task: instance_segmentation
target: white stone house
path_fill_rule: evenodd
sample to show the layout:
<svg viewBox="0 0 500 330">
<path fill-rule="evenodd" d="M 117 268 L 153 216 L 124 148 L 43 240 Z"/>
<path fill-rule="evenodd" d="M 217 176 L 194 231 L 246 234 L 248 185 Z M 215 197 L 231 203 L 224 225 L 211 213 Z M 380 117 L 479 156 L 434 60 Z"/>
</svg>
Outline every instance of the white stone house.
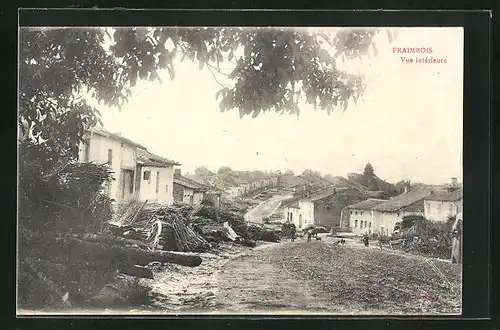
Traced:
<svg viewBox="0 0 500 330">
<path fill-rule="evenodd" d="M 351 205 L 347 206 L 347 212 L 349 212 L 349 227 L 353 233 L 358 234 L 370 234 L 376 231 L 373 229 L 379 225 L 375 224 L 374 213 L 373 208 L 387 201 L 382 199 L 367 199 L 367 200 Z"/>
<path fill-rule="evenodd" d="M 463 211 L 463 188 L 460 187 L 455 189 L 451 188 L 447 191 L 443 192 L 436 192 L 430 195 L 424 199 L 424 213 L 426 218 L 430 220 L 443 222 L 447 221 L 449 216 L 455 216 Z"/>
<path fill-rule="evenodd" d="M 421 186 L 394 197 L 387 201 L 376 206 L 371 209 L 373 212 L 373 232 L 388 236 L 392 234 L 397 223 L 400 223 L 405 216 L 412 215 L 419 215 L 424 216 L 424 199 L 432 193 L 437 187 Z"/>
<path fill-rule="evenodd" d="M 173 167 L 180 164 L 174 161 L 152 154 L 143 146 L 119 135 L 108 131 L 102 128 L 92 128 L 84 136 L 84 141 L 80 147 L 78 158 L 80 162 L 93 162 L 101 164 L 108 164 L 114 173 L 113 175 L 115 180 L 106 185 L 105 190 L 109 197 L 119 203 L 132 199 L 169 204 L 173 202 Z"/>
</svg>

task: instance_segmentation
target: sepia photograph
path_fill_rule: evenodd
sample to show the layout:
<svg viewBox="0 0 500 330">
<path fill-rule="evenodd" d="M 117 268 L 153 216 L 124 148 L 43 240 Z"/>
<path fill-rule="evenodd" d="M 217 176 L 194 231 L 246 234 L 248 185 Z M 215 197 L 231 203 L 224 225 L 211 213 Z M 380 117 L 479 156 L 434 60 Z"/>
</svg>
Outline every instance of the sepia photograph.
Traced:
<svg viewBox="0 0 500 330">
<path fill-rule="evenodd" d="M 460 27 L 221 27 L 140 26 L 59 27 L 19 26 L 18 79 L 17 315 L 348 315 L 353 316 L 462 315 L 463 137 L 464 30 Z"/>
</svg>

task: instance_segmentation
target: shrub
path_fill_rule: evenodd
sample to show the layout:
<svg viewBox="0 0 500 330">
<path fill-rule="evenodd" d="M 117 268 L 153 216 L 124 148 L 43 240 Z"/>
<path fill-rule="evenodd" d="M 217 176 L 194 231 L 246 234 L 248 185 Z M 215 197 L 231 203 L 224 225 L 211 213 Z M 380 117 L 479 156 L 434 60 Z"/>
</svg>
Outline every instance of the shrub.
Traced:
<svg viewBox="0 0 500 330">
<path fill-rule="evenodd" d="M 28 144 L 20 147 L 19 174 L 19 211 L 20 225 L 39 228 L 45 227 L 58 228 L 65 230 L 80 228 L 88 230 L 99 230 L 112 216 L 111 201 L 103 192 L 103 185 L 113 179 L 112 171 L 108 166 L 91 163 L 79 163 L 69 159 L 65 160 L 61 158 L 56 162 L 41 158 L 43 155 L 50 156 L 39 146 L 33 146 Z"/>
</svg>

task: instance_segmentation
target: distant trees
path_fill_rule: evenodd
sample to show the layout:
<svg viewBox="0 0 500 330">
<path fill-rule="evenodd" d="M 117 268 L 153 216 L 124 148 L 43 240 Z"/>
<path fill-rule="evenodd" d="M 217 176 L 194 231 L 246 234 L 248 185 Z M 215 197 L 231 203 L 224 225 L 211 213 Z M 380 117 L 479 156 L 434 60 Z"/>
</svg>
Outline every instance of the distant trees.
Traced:
<svg viewBox="0 0 500 330">
<path fill-rule="evenodd" d="M 307 169 L 303 171 L 301 175 L 304 177 L 312 177 L 317 178 L 322 176 L 320 172 L 311 169 Z"/>
<path fill-rule="evenodd" d="M 219 169 L 217 172 L 217 174 L 222 174 L 229 173 L 233 170 L 230 167 L 224 166 L 220 168 Z"/>
<path fill-rule="evenodd" d="M 372 165 L 370 164 L 372 163 L 367 163 L 365 166 L 363 174 L 364 177 L 367 178 L 373 177 L 374 173 L 374 170 Z"/>
<path fill-rule="evenodd" d="M 284 175 L 289 176 L 293 176 L 296 174 L 290 169 L 288 170 L 284 173 Z"/>
<path fill-rule="evenodd" d="M 324 179 L 330 182 L 333 182 L 335 180 L 333 175 L 329 174 L 326 174 L 324 177 Z"/>
<path fill-rule="evenodd" d="M 205 177 L 210 176 L 214 174 L 214 172 L 213 172 L 206 167 L 205 166 L 201 166 L 197 168 L 196 168 L 194 172 L 197 176 Z"/>
</svg>

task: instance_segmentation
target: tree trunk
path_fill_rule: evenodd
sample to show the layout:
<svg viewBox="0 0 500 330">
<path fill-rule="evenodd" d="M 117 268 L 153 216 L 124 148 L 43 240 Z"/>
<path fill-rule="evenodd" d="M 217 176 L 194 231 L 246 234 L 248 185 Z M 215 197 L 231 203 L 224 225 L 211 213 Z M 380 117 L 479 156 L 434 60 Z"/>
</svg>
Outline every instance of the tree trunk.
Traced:
<svg viewBox="0 0 500 330">
<path fill-rule="evenodd" d="M 132 266 L 125 267 L 119 270 L 120 273 L 127 275 L 141 278 L 154 279 L 153 273 L 150 269 L 134 265 Z"/>
<path fill-rule="evenodd" d="M 195 267 L 200 265 L 202 261 L 201 257 L 195 255 L 162 251 L 154 252 L 137 248 L 115 246 L 103 243 L 95 243 L 87 242 L 74 238 L 67 238 L 67 246 L 70 250 L 70 259 L 77 260 L 85 259 L 90 260 L 108 260 L 112 263 L 123 265 L 131 264 L 142 265 L 146 265 L 151 262 L 156 261 L 164 263 L 172 263 L 191 267 Z"/>
</svg>

